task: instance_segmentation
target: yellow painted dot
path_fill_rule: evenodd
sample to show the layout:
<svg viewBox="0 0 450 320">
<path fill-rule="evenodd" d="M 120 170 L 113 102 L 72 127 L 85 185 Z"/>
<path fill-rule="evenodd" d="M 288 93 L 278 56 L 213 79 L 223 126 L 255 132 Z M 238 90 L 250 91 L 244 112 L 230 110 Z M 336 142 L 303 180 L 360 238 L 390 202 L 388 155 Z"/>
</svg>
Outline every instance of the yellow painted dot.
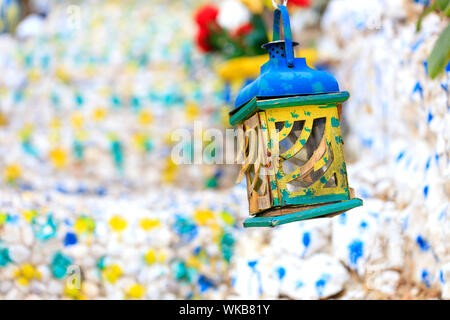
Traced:
<svg viewBox="0 0 450 320">
<path fill-rule="evenodd" d="M 155 263 L 156 261 L 156 254 L 154 249 L 149 249 L 145 255 L 145 259 L 146 263 L 150 265 Z"/>
<path fill-rule="evenodd" d="M 32 69 L 31 69 L 28 75 L 28 80 L 29 78 L 30 82 L 36 82 L 40 79 L 40 75 L 39 71 L 35 68 L 34 68 Z"/>
<path fill-rule="evenodd" d="M 147 140 L 147 136 L 141 133 L 137 133 L 133 135 L 132 139 L 134 148 L 140 151 L 145 151 L 146 147 L 145 144 Z"/>
<path fill-rule="evenodd" d="M 21 272 L 20 269 L 15 269 L 14 272 L 14 278 L 17 278 L 21 276 Z"/>
<path fill-rule="evenodd" d="M 140 221 L 140 227 L 146 231 L 149 231 L 154 228 L 159 227 L 161 226 L 161 222 L 157 219 L 146 218 L 142 218 Z"/>
<path fill-rule="evenodd" d="M 187 259 L 186 263 L 188 267 L 193 267 L 191 268 L 199 269 L 201 266 L 201 264 L 198 258 L 194 256 L 191 256 Z"/>
<path fill-rule="evenodd" d="M 221 213 L 221 217 L 224 222 L 228 225 L 234 225 L 235 221 L 234 216 L 229 213 L 224 211 L 224 212 Z"/>
<path fill-rule="evenodd" d="M 106 108 L 101 107 L 97 107 L 99 108 L 94 109 L 91 115 L 91 118 L 96 121 L 101 121 L 106 118 L 107 114 L 107 112 Z"/>
<path fill-rule="evenodd" d="M 34 129 L 34 126 L 31 124 L 25 124 L 25 126 L 19 131 L 19 135 L 21 140 L 24 141 L 28 140 L 32 134 Z"/>
<path fill-rule="evenodd" d="M 153 115 L 150 111 L 146 110 L 142 110 L 139 114 L 138 117 L 138 121 L 140 125 L 145 126 L 150 125 L 152 122 L 153 124 Z"/>
<path fill-rule="evenodd" d="M 38 215 L 38 211 L 34 210 L 24 210 L 22 213 L 26 222 L 31 223 L 35 217 L 36 218 Z"/>
<path fill-rule="evenodd" d="M 17 279 L 17 283 L 20 285 L 24 286 L 28 286 L 29 282 L 30 281 L 26 278 L 24 277 L 20 277 Z"/>
<path fill-rule="evenodd" d="M 114 283 L 120 278 L 123 273 L 121 267 L 116 264 L 114 264 L 110 266 L 106 267 L 103 273 L 105 277 L 110 283 Z"/>
<path fill-rule="evenodd" d="M 6 221 L 8 217 L 9 216 L 5 213 L 0 212 L 0 226 L 4 224 Z"/>
<path fill-rule="evenodd" d="M 116 215 L 117 216 L 113 216 L 109 221 L 109 224 L 112 229 L 117 232 L 120 232 L 124 230 L 127 226 L 127 221 L 120 216 Z"/>
<path fill-rule="evenodd" d="M 178 167 L 169 157 L 166 162 L 166 166 L 163 171 L 162 176 L 161 178 L 163 182 L 169 183 L 173 182 L 176 178 L 178 173 Z"/>
<path fill-rule="evenodd" d="M 56 69 L 55 74 L 55 76 L 60 80 L 65 83 L 69 82 L 70 78 L 70 77 L 67 71 L 61 66 L 60 66 Z"/>
<path fill-rule="evenodd" d="M 72 114 L 71 119 L 71 124 L 73 128 L 78 129 L 82 128 L 84 123 L 84 117 L 80 112 L 76 112 Z"/>
<path fill-rule="evenodd" d="M 170 145 L 176 142 L 177 142 L 175 137 L 175 133 L 173 132 L 170 132 L 166 133 L 163 137 L 163 142 L 166 144 Z"/>
<path fill-rule="evenodd" d="M 205 225 L 207 224 L 214 219 L 214 214 L 211 210 L 205 209 L 207 210 L 197 210 L 194 214 L 194 220 L 197 224 L 201 225 Z"/>
<path fill-rule="evenodd" d="M 81 218 L 77 219 L 74 225 L 74 230 L 78 233 L 83 233 L 87 231 L 87 226 L 85 220 Z"/>
<path fill-rule="evenodd" d="M 74 228 L 75 232 L 79 234 L 86 233 L 90 233 L 94 231 L 95 229 L 95 224 L 94 220 L 88 217 L 80 217 L 75 221 L 74 226 Z"/>
<path fill-rule="evenodd" d="M 186 106 L 185 113 L 186 111 L 186 118 L 189 120 L 193 120 L 198 117 L 198 116 L 200 113 L 200 109 L 198 105 L 194 103 L 188 103 Z"/>
<path fill-rule="evenodd" d="M 134 285 L 130 287 L 127 293 L 130 298 L 135 299 L 140 299 L 144 296 L 145 292 L 145 288 L 142 285 L 138 284 L 134 284 Z"/>
<path fill-rule="evenodd" d="M 35 270 L 33 266 L 29 264 L 24 264 L 21 269 L 21 273 L 23 276 L 24 277 L 29 280 L 33 279 L 35 275 Z"/>
<path fill-rule="evenodd" d="M 51 150 L 49 155 L 51 163 L 57 168 L 59 169 L 64 168 L 67 162 L 67 153 L 64 149 L 60 147 L 56 147 Z"/>
<path fill-rule="evenodd" d="M 17 164 L 10 164 L 5 167 L 3 173 L 5 181 L 9 182 L 13 182 L 20 178 L 22 174 L 20 166 Z"/>
</svg>

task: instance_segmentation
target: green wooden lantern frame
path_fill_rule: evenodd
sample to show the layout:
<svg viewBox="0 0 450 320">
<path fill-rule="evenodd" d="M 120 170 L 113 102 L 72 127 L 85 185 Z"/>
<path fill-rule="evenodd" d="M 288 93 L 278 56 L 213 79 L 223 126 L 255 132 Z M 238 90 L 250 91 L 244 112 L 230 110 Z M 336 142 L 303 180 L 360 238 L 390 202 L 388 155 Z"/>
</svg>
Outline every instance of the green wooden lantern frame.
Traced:
<svg viewBox="0 0 450 320">
<path fill-rule="evenodd" d="M 348 187 L 346 167 L 343 155 L 343 142 L 340 130 L 340 115 L 341 103 L 347 100 L 350 95 L 346 92 L 268 99 L 261 99 L 255 98 L 230 114 L 230 123 L 241 128 L 245 134 L 250 130 L 258 130 L 256 134 L 258 138 L 256 148 L 257 158 L 254 152 L 247 152 L 238 180 L 245 174 L 247 181 L 247 188 L 250 206 L 250 213 L 255 216 L 244 221 L 244 227 L 272 227 L 296 221 L 322 217 L 331 217 L 362 205 L 362 200 L 354 197 L 352 189 Z M 317 140 L 321 141 L 305 164 L 288 174 L 284 173 L 282 162 L 290 159 L 301 151 L 310 139 L 314 121 L 318 119 L 326 119 L 321 137 Z M 310 186 L 303 188 L 297 192 L 291 192 L 285 184 L 329 164 L 323 175 Z M 283 152 L 279 148 L 280 143 L 288 137 L 298 122 L 304 122 L 301 131 L 291 149 Z M 260 172 L 262 166 L 268 169 L 270 173 L 262 177 L 262 183 L 257 183 L 255 178 Z M 245 154 L 245 150 L 249 150 L 249 138 L 241 146 L 240 154 Z M 330 188 L 326 187 L 331 177 L 335 178 L 335 186 Z M 277 156 L 278 166 L 272 166 L 273 155 Z M 251 159 L 256 159 L 252 165 Z"/>
</svg>

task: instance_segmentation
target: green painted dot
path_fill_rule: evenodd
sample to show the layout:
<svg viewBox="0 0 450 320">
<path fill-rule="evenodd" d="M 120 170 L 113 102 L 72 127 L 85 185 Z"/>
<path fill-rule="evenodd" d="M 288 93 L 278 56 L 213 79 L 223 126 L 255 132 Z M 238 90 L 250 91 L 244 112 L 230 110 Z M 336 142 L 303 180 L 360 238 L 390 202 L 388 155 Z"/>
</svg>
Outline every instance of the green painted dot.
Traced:
<svg viewBox="0 0 450 320">
<path fill-rule="evenodd" d="M 59 252 L 57 252 L 54 256 L 51 263 L 51 268 L 53 276 L 58 279 L 62 279 L 66 275 L 67 269 L 71 264 L 71 259 L 68 257 Z"/>
<path fill-rule="evenodd" d="M 105 268 L 105 260 L 106 256 L 102 256 L 98 261 L 96 266 L 101 270 L 104 270 Z"/>
<path fill-rule="evenodd" d="M 216 178 L 214 177 L 210 177 L 210 178 L 206 180 L 205 185 L 206 188 L 213 189 L 218 187 L 218 182 Z"/>
<path fill-rule="evenodd" d="M 10 257 L 9 252 L 7 248 L 0 248 L 0 267 L 4 267 L 12 261 Z"/>
<path fill-rule="evenodd" d="M 274 190 L 275 190 L 277 186 L 275 181 L 271 181 L 271 189 Z"/>
<path fill-rule="evenodd" d="M 334 117 L 332 117 L 331 120 L 332 127 L 339 127 L 339 119 L 338 119 Z"/>
</svg>

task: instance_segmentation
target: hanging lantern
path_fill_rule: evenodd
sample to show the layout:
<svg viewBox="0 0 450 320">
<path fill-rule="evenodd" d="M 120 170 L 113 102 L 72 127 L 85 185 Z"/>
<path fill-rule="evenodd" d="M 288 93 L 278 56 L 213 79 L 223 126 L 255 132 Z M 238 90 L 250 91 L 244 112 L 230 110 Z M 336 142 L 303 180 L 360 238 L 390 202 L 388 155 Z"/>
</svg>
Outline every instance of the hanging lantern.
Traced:
<svg viewBox="0 0 450 320">
<path fill-rule="evenodd" d="M 21 6 L 20 1 L 16 0 L 9 0 L 7 1 L 0 1 L 0 33 L 13 33 L 20 21 L 22 14 Z"/>
<path fill-rule="evenodd" d="M 340 91 L 337 81 L 329 74 L 309 68 L 303 58 L 294 58 L 293 47 L 299 44 L 292 41 L 289 17 L 285 3 L 275 7 L 274 19 L 273 41 L 262 46 L 269 52 L 270 60 L 261 67 L 261 74 L 257 79 L 242 89 L 236 98 L 235 108 L 230 114 L 230 123 L 242 132 L 239 150 L 243 166 L 237 181 L 246 176 L 250 215 L 254 216 L 244 222 L 244 227 L 271 227 L 291 222 L 322 217 L 331 217 L 362 205 L 362 200 L 354 197 L 353 191 L 348 185 L 340 125 L 341 104 L 349 98 L 349 92 Z M 280 21 L 282 17 L 285 40 L 280 40 Z"/>
</svg>

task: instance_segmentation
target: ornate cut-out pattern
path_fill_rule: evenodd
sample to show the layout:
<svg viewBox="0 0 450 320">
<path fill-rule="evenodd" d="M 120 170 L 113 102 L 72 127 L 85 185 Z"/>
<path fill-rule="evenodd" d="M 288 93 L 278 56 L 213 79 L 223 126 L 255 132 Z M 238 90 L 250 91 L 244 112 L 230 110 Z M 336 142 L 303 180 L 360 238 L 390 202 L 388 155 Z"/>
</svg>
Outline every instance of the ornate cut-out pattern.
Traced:
<svg viewBox="0 0 450 320">
<path fill-rule="evenodd" d="M 244 135 L 238 156 L 243 155 L 243 164 L 238 179 L 239 182 L 245 173 L 247 184 L 247 189 L 249 201 L 250 213 L 253 214 L 271 207 L 271 195 L 269 187 L 270 184 L 269 179 L 264 169 L 269 162 L 267 156 L 266 148 L 267 140 L 264 135 L 259 118 L 259 114 L 256 114 L 252 117 L 243 123 L 243 127 Z"/>
<path fill-rule="evenodd" d="M 339 118 L 337 108 L 332 106 L 325 108 L 318 106 L 304 106 L 300 107 L 293 107 L 269 109 L 265 111 L 268 121 L 268 127 L 270 139 L 269 150 L 273 152 L 279 152 L 280 156 L 275 176 L 279 194 L 282 199 L 282 204 L 296 204 L 306 197 L 336 194 L 348 194 L 348 188 L 342 146 L 342 139 L 339 124 Z"/>
</svg>

